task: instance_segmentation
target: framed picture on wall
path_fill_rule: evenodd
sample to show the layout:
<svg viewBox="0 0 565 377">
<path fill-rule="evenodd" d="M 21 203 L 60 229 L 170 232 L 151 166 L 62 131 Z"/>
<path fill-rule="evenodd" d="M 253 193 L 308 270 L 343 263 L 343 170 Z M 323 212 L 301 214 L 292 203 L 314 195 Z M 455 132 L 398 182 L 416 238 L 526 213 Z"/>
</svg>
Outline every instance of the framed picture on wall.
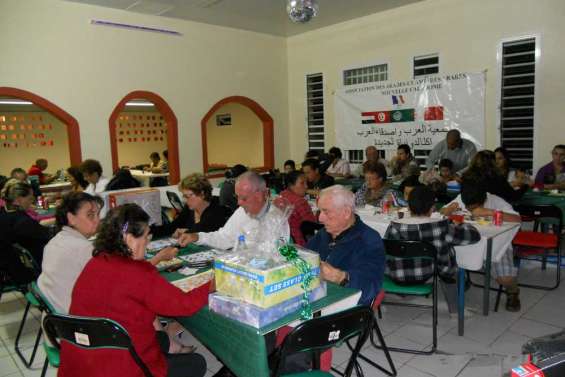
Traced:
<svg viewBox="0 0 565 377">
<path fill-rule="evenodd" d="M 231 126 L 232 122 L 231 121 L 231 114 L 220 114 L 216 115 L 216 122 L 217 126 Z"/>
</svg>

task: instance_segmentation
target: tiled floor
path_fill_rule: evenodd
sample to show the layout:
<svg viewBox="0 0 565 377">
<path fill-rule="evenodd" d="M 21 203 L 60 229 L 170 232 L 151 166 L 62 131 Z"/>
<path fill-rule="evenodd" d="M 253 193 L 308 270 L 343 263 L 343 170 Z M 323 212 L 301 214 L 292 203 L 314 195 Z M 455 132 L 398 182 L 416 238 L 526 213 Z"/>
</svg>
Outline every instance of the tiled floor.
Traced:
<svg viewBox="0 0 565 377">
<path fill-rule="evenodd" d="M 457 319 L 449 316 L 441 294 L 438 331 L 438 352 L 431 356 L 418 356 L 402 353 L 391 353 L 400 377 L 469 377 L 473 376 L 496 377 L 507 375 L 511 367 L 519 364 L 522 359 L 520 353 L 522 344 L 531 338 L 560 331 L 565 325 L 565 283 L 559 289 L 550 292 L 521 288 L 522 311 L 515 313 L 505 312 L 503 298 L 500 311 L 485 317 L 480 314 L 482 291 L 472 287 L 466 294 L 466 307 L 470 309 L 466 324 L 464 337 L 457 336 Z M 14 339 L 26 304 L 21 294 L 10 293 L 3 296 L 0 305 L 0 376 L 39 376 L 44 359 L 43 349 L 39 350 L 32 369 L 26 369 L 14 352 Z M 385 305 L 380 325 L 388 346 L 426 348 L 431 344 L 431 313 L 422 310 Z M 29 353 L 39 324 L 39 313 L 33 312 L 26 324 L 22 345 Z M 555 272 L 554 267 L 542 273 L 537 263 L 521 270 L 521 275 L 534 280 L 540 280 Z M 198 351 L 206 357 L 210 376 L 222 366 L 202 345 L 198 343 Z M 350 354 L 344 346 L 334 351 L 334 366 L 344 368 Z M 366 345 L 363 351 L 367 356 L 383 364 L 385 360 L 383 353 Z M 384 374 L 361 361 L 365 376 L 380 376 Z M 47 376 L 55 376 L 57 371 L 50 367 Z M 494 292 L 491 296 L 491 306 L 494 306 Z"/>
</svg>

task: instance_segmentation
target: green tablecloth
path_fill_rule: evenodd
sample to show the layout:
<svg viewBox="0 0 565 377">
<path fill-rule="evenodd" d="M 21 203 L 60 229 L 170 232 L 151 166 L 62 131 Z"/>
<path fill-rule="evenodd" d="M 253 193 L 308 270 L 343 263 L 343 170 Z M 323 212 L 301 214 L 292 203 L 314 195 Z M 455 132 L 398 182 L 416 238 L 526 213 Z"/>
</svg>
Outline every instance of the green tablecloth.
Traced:
<svg viewBox="0 0 565 377">
<path fill-rule="evenodd" d="M 524 194 L 524 195 L 517 203 L 519 206 L 520 204 L 527 205 L 541 205 L 552 204 L 556 206 L 561 209 L 563 217 L 563 221 L 565 221 L 565 195 L 561 194 L 557 195 L 542 191 L 539 192 L 529 191 Z"/>
<path fill-rule="evenodd" d="M 206 306 L 193 316 L 177 318 L 178 322 L 188 330 L 232 371 L 239 377 L 269 376 L 269 371 L 267 357 L 267 352 L 264 335 L 287 325 L 300 318 L 298 311 L 262 328 L 258 329 L 212 312 Z M 356 294 L 357 290 L 328 283 L 327 288 L 327 296 L 313 303 L 312 309 L 315 313 L 334 303 Z M 190 245 L 180 250 L 179 255 L 185 255 L 209 249 L 207 246 Z M 173 281 L 185 277 L 177 272 L 162 272 L 161 274 L 169 281 Z"/>
</svg>

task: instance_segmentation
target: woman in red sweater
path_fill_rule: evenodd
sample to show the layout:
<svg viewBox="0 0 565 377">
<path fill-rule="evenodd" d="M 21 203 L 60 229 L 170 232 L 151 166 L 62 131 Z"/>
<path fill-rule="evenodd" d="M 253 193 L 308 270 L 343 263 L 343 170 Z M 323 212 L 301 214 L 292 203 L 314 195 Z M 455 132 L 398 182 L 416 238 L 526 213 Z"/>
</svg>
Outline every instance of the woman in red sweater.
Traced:
<svg viewBox="0 0 565 377">
<path fill-rule="evenodd" d="M 299 226 L 305 221 L 316 222 L 316 218 L 309 204 L 305 198 L 307 188 L 305 174 L 299 171 L 293 171 L 287 175 L 287 180 L 288 188 L 281 193 L 280 196 L 288 200 L 294 207 L 293 211 L 289 218 L 290 233 L 296 244 L 304 246 L 306 243 Z"/>
<path fill-rule="evenodd" d="M 166 334 L 155 331 L 153 323 L 157 315 L 168 316 L 190 316 L 206 305 L 211 283 L 205 284 L 189 292 L 185 293 L 162 278 L 155 267 L 145 260 L 145 249 L 148 242 L 149 229 L 148 225 L 149 217 L 140 207 L 134 204 L 125 204 L 110 211 L 102 221 L 94 247 L 93 258 L 88 262 L 75 284 L 72 295 L 70 314 L 83 316 L 104 317 L 117 321 L 128 331 L 137 352 L 155 377 L 177 376 L 190 377 L 202 377 L 206 372 L 206 361 L 200 354 L 184 354 L 166 355 L 168 339 Z M 62 342 L 59 377 L 89 377 L 100 376 L 143 377 L 142 371 L 127 351 L 107 349 L 87 350 Z"/>
</svg>

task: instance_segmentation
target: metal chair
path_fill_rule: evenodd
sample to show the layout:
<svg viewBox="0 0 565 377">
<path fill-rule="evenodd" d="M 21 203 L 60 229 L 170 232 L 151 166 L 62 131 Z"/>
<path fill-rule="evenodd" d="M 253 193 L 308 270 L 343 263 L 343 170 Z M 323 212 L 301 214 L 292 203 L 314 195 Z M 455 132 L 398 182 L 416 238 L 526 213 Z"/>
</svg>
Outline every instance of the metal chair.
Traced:
<svg viewBox="0 0 565 377">
<path fill-rule="evenodd" d="M 36 296 L 33 292 L 34 288 L 37 288 L 36 283 L 32 282 L 29 287 L 22 291 L 27 302 L 24 312 L 16 337 L 14 345 L 14 350 L 25 366 L 29 369 L 33 363 L 42 333 L 41 326 L 38 330 L 34 345 L 29 360 L 25 358 L 19 344 L 27 318 L 29 311 L 32 306 L 42 311 L 45 309 L 41 302 L 36 299 Z M 29 251 L 17 244 L 12 245 L 12 249 L 19 260 L 21 264 L 21 266 L 29 271 L 29 275 L 35 280 L 40 275 L 40 268 Z"/>
<path fill-rule="evenodd" d="M 326 316 L 317 318 L 304 322 L 295 328 L 291 333 L 287 335 L 280 348 L 276 351 L 275 360 L 275 365 L 273 369 L 273 377 L 281 377 L 281 370 L 287 356 L 293 354 L 301 352 L 317 352 L 337 346 L 354 337 L 359 336 L 344 373 L 346 377 L 351 376 L 354 367 L 359 368 L 356 360 L 361 349 L 369 335 L 373 319 L 373 314 L 370 308 L 365 306 L 358 306 L 341 312 Z M 329 373 L 316 370 L 299 373 L 293 373 L 291 377 L 300 377 L 313 376 L 318 377 L 333 376 Z"/>
<path fill-rule="evenodd" d="M 396 284 L 392 280 L 385 276 L 383 284 L 383 288 L 387 294 L 393 294 L 405 296 L 427 296 L 432 295 L 432 305 L 426 305 L 384 301 L 383 305 L 389 305 L 413 307 L 428 308 L 432 308 L 432 320 L 433 340 L 431 350 L 427 351 L 389 347 L 389 351 L 428 355 L 434 353 L 437 348 L 437 327 L 438 305 L 437 291 L 438 285 L 437 252 L 436 248 L 432 245 L 423 241 L 404 241 L 384 239 L 385 251 L 387 257 L 406 259 L 422 258 L 432 260 L 434 273 L 432 282 L 423 284 L 405 285 Z"/>
<path fill-rule="evenodd" d="M 561 251 L 560 247 L 561 239 L 561 234 L 563 227 L 563 215 L 561 209 L 553 205 L 518 205 L 516 209 L 522 217 L 530 219 L 536 223 L 546 219 L 550 219 L 558 225 L 553 226 L 553 233 L 543 232 L 543 229 L 548 227 L 542 226 L 542 231 L 537 231 L 536 227 L 531 231 L 519 231 L 512 242 L 515 247 L 514 257 L 517 265 L 519 268 L 521 259 L 534 260 L 538 260 L 541 255 L 542 270 L 546 270 L 547 259 L 551 250 L 555 250 L 556 263 L 556 270 L 555 285 L 547 286 L 519 283 L 520 286 L 538 289 L 549 290 L 555 289 L 560 285 L 561 265 Z"/>
<path fill-rule="evenodd" d="M 150 370 L 137 353 L 133 345 L 130 337 L 127 331 L 118 323 L 110 319 L 103 318 L 87 317 L 57 314 L 48 314 L 43 321 L 43 326 L 49 340 L 54 347 L 45 351 L 48 357 L 44 365 L 42 372 L 43 377 L 47 369 L 48 363 L 58 367 L 59 363 L 59 355 L 60 345 L 59 340 L 63 340 L 77 347 L 84 349 L 99 349 L 106 348 L 117 349 L 128 351 L 143 373 L 145 377 L 152 377 Z"/>
<path fill-rule="evenodd" d="M 182 211 L 183 205 L 182 201 L 176 193 L 172 191 L 166 191 L 166 194 L 169 201 L 172 207 L 178 212 Z"/>
</svg>

